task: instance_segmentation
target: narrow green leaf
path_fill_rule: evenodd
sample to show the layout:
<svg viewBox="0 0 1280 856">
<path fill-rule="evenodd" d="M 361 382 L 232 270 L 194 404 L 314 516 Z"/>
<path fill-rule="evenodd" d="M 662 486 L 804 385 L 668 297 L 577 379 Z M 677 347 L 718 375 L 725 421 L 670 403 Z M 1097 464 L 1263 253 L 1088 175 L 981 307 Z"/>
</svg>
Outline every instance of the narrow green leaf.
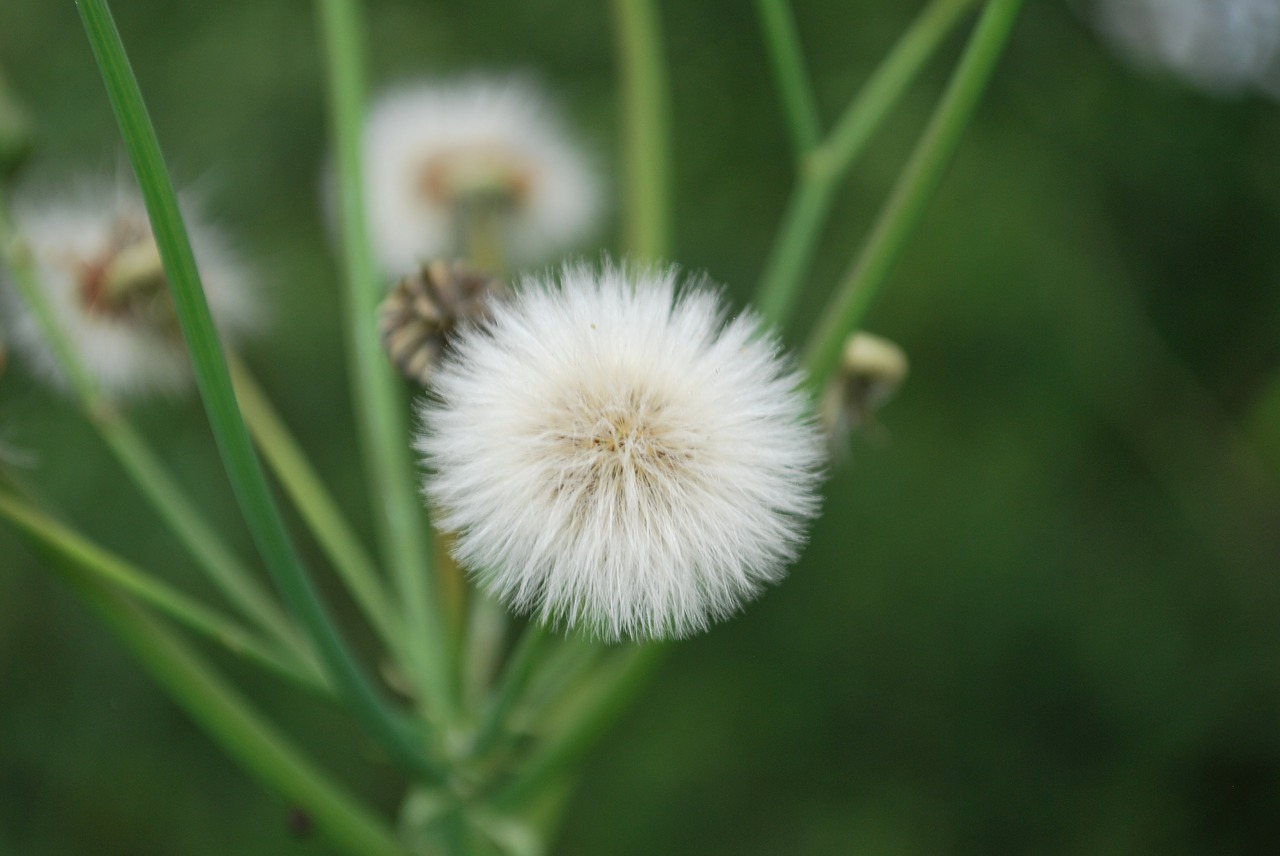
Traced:
<svg viewBox="0 0 1280 856">
<path fill-rule="evenodd" d="M 774 75 L 783 103 L 784 111 L 797 160 L 803 159 L 818 143 L 822 133 L 821 121 L 811 81 L 806 67 L 801 43 L 792 10 L 788 0 L 757 0 L 756 4 Z"/>
<path fill-rule="evenodd" d="M 420 694 L 443 720 L 454 720 L 458 711 L 458 689 L 452 639 L 447 631 L 437 577 L 432 571 L 433 544 L 413 482 L 417 474 L 410 455 L 402 386 L 381 349 L 376 328 L 376 308 L 387 292 L 376 272 L 366 226 L 362 147 L 365 93 L 362 22 L 356 0 L 316 0 L 329 86 L 330 116 L 342 229 L 347 347 L 362 450 L 384 556 L 394 578 L 404 616 L 405 642 L 399 654 Z"/>
<path fill-rule="evenodd" d="M 309 691 L 325 694 L 329 691 L 323 675 L 313 669 L 302 671 L 233 621 L 133 566 L 7 492 L 0 490 L 0 513 L 34 541 L 76 567 L 109 583 L 234 653 L 282 676 Z"/>
<path fill-rule="evenodd" d="M 354 717 L 406 772 L 425 780 L 441 779 L 441 768 L 426 756 L 415 732 L 386 705 L 337 632 L 296 553 L 268 487 L 237 404 L 226 363 L 203 290 L 177 200 L 164 165 L 156 135 L 105 0 L 79 0 L 79 9 L 141 188 L 209 420 L 229 478 L 247 524 L 270 573 L 291 612 L 309 632 L 339 694 Z"/>
</svg>

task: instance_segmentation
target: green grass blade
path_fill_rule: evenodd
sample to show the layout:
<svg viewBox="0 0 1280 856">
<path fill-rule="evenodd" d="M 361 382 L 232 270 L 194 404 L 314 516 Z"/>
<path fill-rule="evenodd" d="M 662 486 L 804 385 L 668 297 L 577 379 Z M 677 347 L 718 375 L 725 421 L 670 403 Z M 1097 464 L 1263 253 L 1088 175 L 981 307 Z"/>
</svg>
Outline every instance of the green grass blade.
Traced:
<svg viewBox="0 0 1280 856">
<path fill-rule="evenodd" d="M 802 48 L 793 13 L 788 0 L 757 0 L 756 6 L 776 83 L 781 96 L 796 159 L 800 160 L 819 143 L 822 133 L 821 121 L 811 81 L 806 67 Z"/>
<path fill-rule="evenodd" d="M 390 603 L 376 567 L 329 492 L 264 392 L 244 364 L 232 353 L 230 361 L 233 384 L 248 427 L 266 461 L 293 502 L 302 518 L 363 611 L 370 624 L 391 651 L 399 650 L 402 642 L 399 620 Z"/>
<path fill-rule="evenodd" d="M 105 550 L 17 497 L 0 490 L 0 516 L 6 518 L 29 538 L 64 561 L 108 583 L 199 634 L 220 644 L 227 650 L 279 675 L 309 691 L 326 695 L 329 691 L 323 675 L 315 669 L 301 670 L 238 624 Z"/>
<path fill-rule="evenodd" d="M 406 772 L 425 780 L 439 780 L 442 772 L 425 754 L 414 732 L 389 709 L 339 636 L 296 553 L 268 487 L 237 404 L 226 363 L 202 287 L 177 200 L 165 168 L 156 135 L 105 0 L 79 0 L 79 9 L 142 191 L 210 423 L 228 476 L 246 521 L 268 569 L 288 608 L 309 632 L 340 697 L 352 715 Z"/>
<path fill-rule="evenodd" d="M 624 196 L 629 202 L 624 212 L 625 249 L 631 258 L 646 262 L 661 261 L 667 256 L 670 236 L 670 157 L 668 81 L 662 47 L 659 14 L 654 0 L 613 0 L 623 111 L 622 126 L 624 176 Z"/>
<path fill-rule="evenodd" d="M 361 443 L 383 554 L 396 584 L 404 615 L 405 645 L 399 653 L 411 680 L 441 718 L 452 721 L 458 713 L 458 692 L 453 640 L 447 631 L 438 580 L 432 569 L 433 544 L 414 482 L 416 470 L 409 449 L 402 386 L 382 351 L 376 328 L 376 309 L 388 290 L 377 275 L 367 234 L 362 150 L 365 91 L 362 24 L 356 0 L 316 0 L 329 83 L 330 113 L 342 229 L 347 347 Z"/>
<path fill-rule="evenodd" d="M 318 833 L 350 856 L 409 856 L 382 820 L 348 794 L 283 737 L 244 700 L 195 652 L 142 610 L 98 580 L 81 573 L 72 573 L 72 584 L 144 666 L 153 678 L 222 748 L 257 779 L 303 809 L 314 820 Z"/>
</svg>

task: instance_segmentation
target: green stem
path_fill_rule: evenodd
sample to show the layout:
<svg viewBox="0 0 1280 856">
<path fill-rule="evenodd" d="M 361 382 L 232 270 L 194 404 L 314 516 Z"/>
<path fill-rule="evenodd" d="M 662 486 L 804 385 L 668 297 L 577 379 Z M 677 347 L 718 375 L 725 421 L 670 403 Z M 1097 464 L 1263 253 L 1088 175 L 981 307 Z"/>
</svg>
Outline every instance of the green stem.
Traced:
<svg viewBox="0 0 1280 856">
<path fill-rule="evenodd" d="M 456 717 L 458 708 L 453 645 L 446 627 L 439 586 L 431 566 L 432 544 L 413 481 L 416 470 L 409 451 L 402 387 L 382 352 L 375 323 L 377 308 L 386 291 L 377 274 L 367 233 L 362 151 L 365 90 L 362 20 L 355 0 L 316 0 L 329 80 L 329 104 L 342 224 L 346 329 L 351 384 L 357 400 L 361 443 L 384 557 L 392 572 L 404 617 L 406 640 L 411 656 L 405 667 L 423 697 L 445 721 Z"/>
<path fill-rule="evenodd" d="M 203 565 L 211 579 L 228 598 L 264 629 L 287 644 L 301 663 L 314 666 L 314 655 L 306 641 L 277 605 L 198 512 L 173 478 L 163 467 L 136 431 L 113 410 L 94 408 L 89 417 L 115 456 L 169 527 L 186 544 L 188 549 Z"/>
<path fill-rule="evenodd" d="M 511 711 L 523 694 L 548 638 L 547 629 L 535 622 L 531 622 L 513 651 L 503 673 L 502 680 L 478 730 L 472 749 L 473 754 L 482 755 L 490 749 L 501 733 Z"/>
<path fill-rule="evenodd" d="M 303 519 L 388 649 L 404 653 L 404 644 L 398 616 L 391 606 L 376 567 L 305 455 L 246 366 L 235 354 L 229 354 L 229 363 L 237 398 L 249 429 L 265 459 L 293 501 Z"/>
<path fill-rule="evenodd" d="M 354 856 L 408 856 L 384 823 L 335 783 L 282 736 L 204 662 L 194 651 L 135 605 L 91 577 L 72 571 L 69 580 L 166 691 L 199 725 L 252 775 L 306 812 L 314 821 L 318 832 L 337 847 Z"/>
<path fill-rule="evenodd" d="M 471 601 L 468 613 L 463 650 L 466 658 L 463 665 L 465 697 L 469 709 L 475 710 L 480 707 L 491 683 L 503 650 L 509 620 L 506 608 L 482 591 L 476 590 L 471 593 Z"/>
<path fill-rule="evenodd" d="M 0 196 L 0 250 L 25 304 L 34 316 L 77 397 L 84 413 L 135 485 L 230 603 L 278 640 L 289 646 L 291 660 L 299 667 L 307 666 L 312 656 L 304 639 L 261 585 L 206 522 L 172 476 L 118 410 L 105 397 L 50 305 L 30 254 L 11 221 L 4 200 Z"/>
<path fill-rule="evenodd" d="M 292 544 L 266 482 L 241 415 L 170 180 L 165 169 L 156 135 L 105 0 L 78 0 L 80 12 L 142 191 L 181 325 L 191 355 L 198 384 L 223 463 L 247 523 L 267 567 L 288 608 L 307 629 L 338 692 L 351 714 L 407 773 L 426 780 L 442 779 L 442 771 L 426 755 L 416 733 L 387 707 L 335 629 Z"/>
<path fill-rule="evenodd" d="M 324 695 L 329 691 L 323 675 L 313 667 L 304 671 L 233 621 L 124 561 L 16 497 L 0 489 L 0 513 L 31 539 L 75 566 L 129 594 L 196 632 L 220 644 L 229 651 L 280 675 L 309 691 Z"/>
<path fill-rule="evenodd" d="M 846 109 L 827 139 L 815 147 L 801 163 L 801 171 L 784 213 L 782 224 L 768 256 L 755 303 L 766 322 L 783 327 L 790 319 L 799 289 L 810 266 L 839 185 L 908 86 L 928 62 L 974 0 L 933 0 L 903 34 Z"/>
<path fill-rule="evenodd" d="M 796 27 L 794 16 L 788 0 L 757 0 L 757 9 L 792 140 L 793 147 L 798 161 L 805 157 L 818 144 L 822 134 L 821 122 L 811 81 L 805 63 L 802 46 Z"/>
<path fill-rule="evenodd" d="M 625 246 L 631 257 L 642 262 L 655 262 L 667 256 L 669 240 L 669 185 L 670 181 L 667 76 L 662 50 L 659 16 L 654 0 L 614 0 L 613 7 L 621 83 L 624 191 L 627 202 L 624 213 Z"/>
<path fill-rule="evenodd" d="M 877 219 L 868 240 L 821 316 L 823 320 L 808 342 L 804 361 L 814 383 L 820 386 L 835 367 L 846 335 L 858 327 L 921 219 L 927 204 L 933 195 L 1001 55 L 1023 0 L 989 0 L 943 97 Z"/>
<path fill-rule="evenodd" d="M 591 681 L 582 700 L 568 711 L 560 724 L 518 769 L 512 779 L 492 796 L 491 803 L 497 810 L 510 811 L 517 810 L 530 799 L 538 796 L 544 786 L 556 781 L 564 772 L 573 767 L 608 730 L 644 687 L 669 647 L 658 642 L 634 647 L 618 656 L 606 673 Z"/>
</svg>

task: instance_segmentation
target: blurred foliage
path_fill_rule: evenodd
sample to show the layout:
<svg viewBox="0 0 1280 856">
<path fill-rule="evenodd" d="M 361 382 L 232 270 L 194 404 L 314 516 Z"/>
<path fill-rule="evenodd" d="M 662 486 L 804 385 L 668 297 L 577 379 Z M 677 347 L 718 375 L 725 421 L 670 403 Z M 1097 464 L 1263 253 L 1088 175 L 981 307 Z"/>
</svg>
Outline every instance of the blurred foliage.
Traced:
<svg viewBox="0 0 1280 856">
<path fill-rule="evenodd" d="M 1275 504 L 1280 426 L 1280 106 L 1258 99 L 1219 101 L 1127 68 L 1060 2 L 1031 3 L 929 218 L 873 314 L 871 327 L 907 348 L 914 375 L 883 417 L 892 442 L 858 444 L 850 466 L 833 474 L 826 511 L 792 577 L 728 624 L 680 647 L 652 688 L 586 768 L 563 830 L 563 854 L 1168 854 L 1280 853 L 1280 508 Z M 201 191 L 253 260 L 274 311 L 274 332 L 246 355 L 365 535 L 368 531 L 343 374 L 334 265 L 324 236 L 318 179 L 326 158 L 320 67 L 307 3 L 117 3 L 118 20 L 178 181 Z M 0 526 L 0 853 L 243 854 L 328 852 L 289 833 L 288 807 L 244 776 L 155 689 L 87 611 Z M 664 4 L 675 98 L 677 258 L 749 298 L 790 183 L 786 138 L 753 16 L 742 0 Z M 470 70 L 528 68 L 559 94 L 607 163 L 616 145 L 612 43 L 603 3 L 369 2 L 375 77 L 380 81 Z M 91 535 L 201 594 L 213 597 L 71 408 L 11 369 L 0 381 L 0 432 L 40 458 L 32 480 Z M 31 180 L 58 183 L 67 171 L 124 168 L 110 112 L 72 4 L 22 1 L 0 5 L 0 63 L 40 134 Z M 825 118 L 832 119 L 919 4 L 796 0 Z M 797 327 L 811 320 L 869 222 L 944 79 L 956 42 L 907 99 L 843 193 Z M 399 788 L 340 716 L 232 668 L 281 720 L 373 803 L 392 810 Z M 139 419 L 161 452 L 246 555 L 251 551 L 193 400 L 149 404 Z M 1271 459 L 1249 458 L 1230 425 L 1252 425 Z"/>
</svg>

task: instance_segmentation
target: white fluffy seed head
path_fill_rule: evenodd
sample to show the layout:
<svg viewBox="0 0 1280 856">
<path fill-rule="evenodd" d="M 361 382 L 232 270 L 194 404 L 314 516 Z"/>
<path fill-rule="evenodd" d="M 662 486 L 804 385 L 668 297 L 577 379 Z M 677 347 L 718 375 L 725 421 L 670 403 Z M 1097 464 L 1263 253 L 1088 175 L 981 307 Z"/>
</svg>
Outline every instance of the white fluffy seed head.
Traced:
<svg viewBox="0 0 1280 856">
<path fill-rule="evenodd" d="M 727 321 L 718 292 L 700 281 L 678 288 L 675 269 L 633 272 L 607 264 L 600 269 L 570 264 L 550 276 L 526 278 L 514 300 L 494 305 L 491 322 L 460 333 L 419 412 L 425 429 L 416 443 L 429 469 L 425 490 L 443 527 L 456 533 L 456 557 L 487 591 L 514 609 L 566 627 L 583 627 L 605 639 L 683 637 L 733 613 L 769 583 L 780 579 L 802 542 L 806 523 L 816 512 L 824 443 L 811 418 L 800 375 L 788 367 L 777 343 L 749 312 Z"/>
<path fill-rule="evenodd" d="M 119 312 L 92 298 L 105 275 L 128 268 L 145 276 L 147 267 L 157 270 L 158 258 L 144 206 L 137 192 L 119 182 L 86 178 L 61 191 L 30 190 L 14 198 L 13 222 L 35 262 L 37 282 L 81 361 L 108 396 L 118 401 L 136 399 L 151 393 L 176 393 L 189 388 L 192 378 L 189 360 L 165 289 L 159 289 L 146 312 Z M 201 219 L 194 206 L 184 205 L 184 217 L 211 310 L 222 334 L 232 339 L 259 326 L 261 313 L 241 263 L 222 234 Z M 66 391 L 69 382 L 52 345 L 6 273 L 0 271 L 0 305 L 14 351 L 41 377 Z"/>
<path fill-rule="evenodd" d="M 1275 98 L 1280 98 L 1280 0 L 1093 0 L 1089 7 L 1097 26 L 1129 60 L 1141 67 L 1168 72 L 1211 94 L 1227 95 L 1257 88 Z"/>
<path fill-rule="evenodd" d="M 460 253 L 460 206 L 479 197 L 501 208 L 501 236 L 508 259 L 517 264 L 536 261 L 583 238 L 594 227 L 601 208 L 600 182 L 590 160 L 569 134 L 558 114 L 538 89 L 523 79 L 472 79 L 449 84 L 409 86 L 386 94 L 373 105 L 365 130 L 367 205 L 371 235 L 380 262 L 388 276 L 404 276 L 434 256 Z"/>
</svg>

